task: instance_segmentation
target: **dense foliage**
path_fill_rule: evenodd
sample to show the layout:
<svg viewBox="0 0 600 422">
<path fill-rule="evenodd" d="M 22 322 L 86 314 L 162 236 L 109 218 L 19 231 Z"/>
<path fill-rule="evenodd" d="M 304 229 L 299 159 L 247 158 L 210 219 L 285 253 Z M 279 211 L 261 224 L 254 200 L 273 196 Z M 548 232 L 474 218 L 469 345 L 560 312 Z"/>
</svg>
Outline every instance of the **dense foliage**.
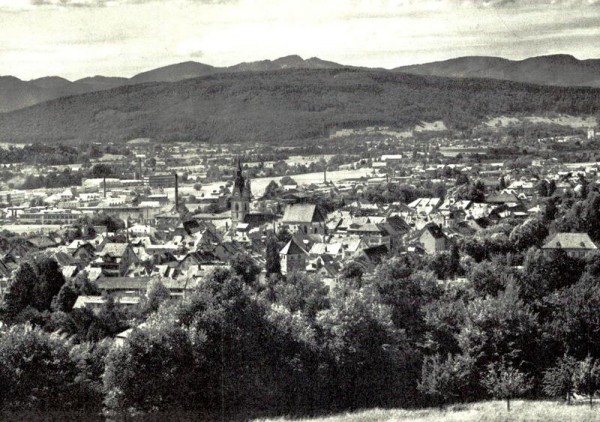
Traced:
<svg viewBox="0 0 600 422">
<path fill-rule="evenodd" d="M 296 273 L 281 275 L 274 256 L 267 255 L 269 274 L 264 276 L 249 255 L 237 254 L 227 268 L 216 269 L 182 299 L 173 300 L 161 279 L 152 280 L 139 307 L 125 312 L 110 296 L 99 310 L 72 309 L 78 294 L 99 294 L 84 272 L 65 282 L 55 260 L 41 255 L 25 260 L 8 286 L 0 310 L 4 325 L 0 331 L 0 402 L 3 410 L 62 411 L 76 409 L 117 417 L 139 414 L 191 415 L 205 419 L 287 414 L 298 415 L 367 407 L 442 405 L 494 397 L 506 400 L 507 407 L 515 397 L 544 395 L 569 401 L 576 394 L 591 396 L 600 389 L 600 268 L 597 254 L 578 258 L 539 249 L 546 235 L 557 230 L 586 230 L 598 241 L 598 194 L 593 187 L 575 199 L 570 193 L 550 198 L 556 206 L 554 217 L 504 221 L 454 245 L 450 251 L 430 257 L 399 251 L 368 272 L 357 261 L 346 266 L 334 286 L 328 286 L 318 276 Z M 130 327 L 129 338 L 116 345 L 111 338 Z M 277 239 L 270 239 L 274 251 Z"/>
<path fill-rule="evenodd" d="M 0 115 L 0 123 L 6 141 L 34 142 L 63 140 L 96 141 L 117 141 L 149 136 L 162 140 L 193 140 L 219 142 L 281 141 L 327 136 L 331 130 L 381 125 L 402 128 L 411 128 L 423 121 L 443 121 L 451 130 L 470 131 L 490 116 L 545 113 L 563 113 L 577 115 L 591 115 L 600 111 L 600 101 L 596 89 L 553 87 L 477 79 L 453 79 L 403 74 L 394 72 L 343 68 L 339 69 L 288 70 L 265 72 L 219 74 L 172 83 L 159 83 L 125 86 L 110 90 L 59 99 L 17 111 Z"/>
</svg>

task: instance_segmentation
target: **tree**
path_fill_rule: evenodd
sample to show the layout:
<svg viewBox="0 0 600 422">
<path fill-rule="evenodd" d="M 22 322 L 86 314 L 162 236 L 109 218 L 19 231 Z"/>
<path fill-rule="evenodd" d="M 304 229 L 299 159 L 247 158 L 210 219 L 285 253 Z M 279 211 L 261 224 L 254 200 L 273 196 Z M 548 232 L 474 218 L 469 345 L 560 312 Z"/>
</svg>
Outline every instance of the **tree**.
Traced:
<svg viewBox="0 0 600 422">
<path fill-rule="evenodd" d="M 570 404 L 572 396 L 576 388 L 576 381 L 575 377 L 578 367 L 578 363 L 574 357 L 565 354 L 563 357 L 557 360 L 556 365 L 545 371 L 543 379 L 543 389 L 544 393 L 551 397 L 566 397 L 567 403 Z"/>
<path fill-rule="evenodd" d="M 482 381 L 483 386 L 485 387 L 489 394 L 498 399 L 502 399 L 506 400 L 507 406 L 507 410 L 510 411 L 510 400 L 521 396 L 528 392 L 533 386 L 532 381 L 521 371 L 503 361 L 498 364 L 492 363 L 488 366 L 487 372 Z"/>
<path fill-rule="evenodd" d="M 329 289 L 322 281 L 319 277 L 295 272 L 287 275 L 285 282 L 276 284 L 275 289 L 276 301 L 284 305 L 292 312 L 303 312 L 309 317 L 314 319 L 318 312 L 329 307 L 329 300 L 328 295 Z"/>
<path fill-rule="evenodd" d="M 170 291 L 159 278 L 153 278 L 148 284 L 146 292 L 146 308 L 149 312 L 153 312 L 159 309 L 160 304 L 170 299 L 171 296 Z"/>
<path fill-rule="evenodd" d="M 193 347 L 190 338 L 185 330 L 169 322 L 163 324 L 135 329 L 122 347 L 112 348 L 106 358 L 106 367 L 104 375 L 104 386 L 106 393 L 105 404 L 108 409 L 119 414 L 128 409 L 147 412 L 158 409 L 165 412 L 172 410 L 180 410 L 187 400 L 193 396 L 192 389 L 195 379 Z"/>
<path fill-rule="evenodd" d="M 2 302 L 2 313 L 9 319 L 13 318 L 30 304 L 33 287 L 37 279 L 37 275 L 31 263 L 29 262 L 25 262 L 20 265 L 14 278 L 10 280 Z"/>
<path fill-rule="evenodd" d="M 481 180 L 479 180 L 470 186 L 470 187 L 468 191 L 467 198 L 468 199 L 474 202 L 484 202 L 485 198 L 485 186 Z"/>
<path fill-rule="evenodd" d="M 580 361 L 575 373 L 576 388 L 581 393 L 589 396 L 589 400 L 590 408 L 593 407 L 593 396 L 600 388 L 600 365 L 597 360 L 588 355 L 583 361 Z"/>
<path fill-rule="evenodd" d="M 448 355 L 444 361 L 439 354 L 424 358 L 421 377 L 418 386 L 419 391 L 433 398 L 436 403 L 441 406 L 456 399 L 464 399 L 463 395 L 466 391 L 472 371 L 472 361 L 468 356 L 458 355 Z"/>
<path fill-rule="evenodd" d="M 46 333 L 41 328 L 33 328 L 28 325 L 15 325 L 0 336 L 0 384 L 2 388 L 0 395 L 1 406 L 3 410 L 22 410 L 27 409 L 35 411 L 70 410 L 77 392 L 73 387 L 77 371 L 74 363 L 69 357 L 70 341 L 64 336 Z"/>
<path fill-rule="evenodd" d="M 276 198 L 279 192 L 279 186 L 276 181 L 273 180 L 266 186 L 265 191 L 263 196 L 266 198 Z"/>
<path fill-rule="evenodd" d="M 548 235 L 548 230 L 546 224 L 540 218 L 533 218 L 527 220 L 522 224 L 514 228 L 510 234 L 509 241 L 513 244 L 515 251 L 523 251 L 532 246 L 541 247 L 545 239 Z"/>
<path fill-rule="evenodd" d="M 91 170 L 91 176 L 97 178 L 101 178 L 108 177 L 112 175 L 112 171 L 111 167 L 105 164 L 103 164 L 99 163 L 94 165 Z"/>
<path fill-rule="evenodd" d="M 547 180 L 543 179 L 538 182 L 536 187 L 537 189 L 538 195 L 541 197 L 545 197 L 550 196 L 549 189 L 549 184 Z"/>
<path fill-rule="evenodd" d="M 2 306 L 3 312 L 8 319 L 16 317 L 18 313 L 22 311 L 29 306 L 39 311 L 43 311 L 50 310 L 54 297 L 58 294 L 65 283 L 64 277 L 61 272 L 55 259 L 42 256 L 35 256 L 21 264 L 13 280 L 11 280 L 5 294 Z"/>
<path fill-rule="evenodd" d="M 468 177 L 467 175 L 463 173 L 459 173 L 456 178 L 456 186 L 466 185 L 470 182 Z"/>
<path fill-rule="evenodd" d="M 284 185 L 297 185 L 297 183 L 292 177 L 288 176 L 285 176 L 281 178 L 279 183 L 283 186 Z"/>
<path fill-rule="evenodd" d="M 267 239 L 266 250 L 266 272 L 267 276 L 274 274 L 281 274 L 281 266 L 279 252 L 279 247 L 277 242 L 275 238 L 271 237 Z"/>
<path fill-rule="evenodd" d="M 234 273 L 240 276 L 245 283 L 249 285 L 255 285 L 257 276 L 260 274 L 261 270 L 252 258 L 251 256 L 246 253 L 242 252 L 240 253 L 236 253 L 232 258 L 230 262 L 231 267 Z"/>
<path fill-rule="evenodd" d="M 72 283 L 65 283 L 61 288 L 58 294 L 54 298 L 52 302 L 52 309 L 56 311 L 69 312 L 73 307 L 79 295 L 77 289 L 72 286 Z"/>
</svg>

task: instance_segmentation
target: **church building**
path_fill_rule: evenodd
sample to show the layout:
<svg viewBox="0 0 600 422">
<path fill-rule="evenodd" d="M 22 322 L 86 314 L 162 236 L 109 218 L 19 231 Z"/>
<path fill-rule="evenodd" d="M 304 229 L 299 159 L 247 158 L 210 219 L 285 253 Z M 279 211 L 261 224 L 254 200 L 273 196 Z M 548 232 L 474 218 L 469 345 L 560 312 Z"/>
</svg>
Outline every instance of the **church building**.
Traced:
<svg viewBox="0 0 600 422">
<path fill-rule="evenodd" d="M 233 186 L 233 191 L 230 198 L 231 206 L 231 214 L 232 224 L 235 228 L 239 223 L 243 223 L 250 210 L 250 201 L 252 197 L 250 184 L 250 180 L 244 177 L 242 170 L 242 165 L 239 157 L 237 160 L 237 168 Z"/>
</svg>

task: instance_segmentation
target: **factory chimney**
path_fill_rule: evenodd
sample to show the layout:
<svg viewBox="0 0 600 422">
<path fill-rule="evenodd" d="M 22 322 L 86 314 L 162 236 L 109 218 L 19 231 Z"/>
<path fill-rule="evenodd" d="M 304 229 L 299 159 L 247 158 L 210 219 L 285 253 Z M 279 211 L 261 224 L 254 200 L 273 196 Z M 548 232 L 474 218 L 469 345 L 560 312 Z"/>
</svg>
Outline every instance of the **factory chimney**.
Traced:
<svg viewBox="0 0 600 422">
<path fill-rule="evenodd" d="M 179 212 L 179 201 L 178 182 L 178 177 L 177 173 L 174 173 L 175 181 L 175 208 L 176 212 Z"/>
</svg>

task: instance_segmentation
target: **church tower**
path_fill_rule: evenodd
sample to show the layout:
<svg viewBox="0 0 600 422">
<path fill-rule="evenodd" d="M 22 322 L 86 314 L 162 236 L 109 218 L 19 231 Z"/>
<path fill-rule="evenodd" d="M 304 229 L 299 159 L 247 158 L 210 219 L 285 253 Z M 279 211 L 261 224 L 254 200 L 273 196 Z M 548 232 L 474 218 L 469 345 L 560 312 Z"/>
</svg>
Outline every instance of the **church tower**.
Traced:
<svg viewBox="0 0 600 422">
<path fill-rule="evenodd" d="M 231 213 L 232 225 L 235 227 L 239 223 L 244 222 L 245 217 L 249 212 L 250 201 L 252 196 L 251 193 L 250 180 L 243 177 L 241 160 L 237 157 L 236 164 L 236 174 L 234 179 L 233 190 L 231 197 Z"/>
</svg>

